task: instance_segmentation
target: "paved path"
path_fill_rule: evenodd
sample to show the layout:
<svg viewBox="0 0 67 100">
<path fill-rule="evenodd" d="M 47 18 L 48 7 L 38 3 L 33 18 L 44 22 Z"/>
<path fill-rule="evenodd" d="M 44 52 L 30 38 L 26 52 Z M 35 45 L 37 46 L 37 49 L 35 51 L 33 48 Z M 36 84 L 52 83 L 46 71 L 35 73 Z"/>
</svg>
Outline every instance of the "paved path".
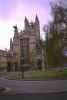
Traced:
<svg viewBox="0 0 67 100">
<path fill-rule="evenodd" d="M 67 90 L 67 80 L 57 80 L 43 81 L 23 81 L 9 80 L 4 78 L 0 78 L 0 87 L 6 87 L 10 88 L 18 94 L 27 93 L 46 93 L 59 92 L 66 92 Z"/>
</svg>

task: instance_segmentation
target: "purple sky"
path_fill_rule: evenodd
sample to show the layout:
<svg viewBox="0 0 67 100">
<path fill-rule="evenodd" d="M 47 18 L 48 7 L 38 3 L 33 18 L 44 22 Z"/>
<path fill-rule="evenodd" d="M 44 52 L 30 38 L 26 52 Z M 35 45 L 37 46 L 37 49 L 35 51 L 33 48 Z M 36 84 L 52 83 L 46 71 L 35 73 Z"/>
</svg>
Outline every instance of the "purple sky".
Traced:
<svg viewBox="0 0 67 100">
<path fill-rule="evenodd" d="M 42 29 L 44 24 L 48 23 L 50 19 L 50 6 L 49 4 L 50 0 L 0 0 L 0 49 L 1 49 L 9 48 L 9 46 L 10 37 L 13 37 L 13 30 L 12 26 L 16 24 L 18 24 L 18 27 L 21 29 L 23 29 L 24 25 L 24 19 L 26 15 L 30 22 L 31 20 L 34 21 L 36 13 L 38 15 L 40 22 L 41 30 L 41 34 L 42 38 L 44 36 L 43 33 Z"/>
</svg>

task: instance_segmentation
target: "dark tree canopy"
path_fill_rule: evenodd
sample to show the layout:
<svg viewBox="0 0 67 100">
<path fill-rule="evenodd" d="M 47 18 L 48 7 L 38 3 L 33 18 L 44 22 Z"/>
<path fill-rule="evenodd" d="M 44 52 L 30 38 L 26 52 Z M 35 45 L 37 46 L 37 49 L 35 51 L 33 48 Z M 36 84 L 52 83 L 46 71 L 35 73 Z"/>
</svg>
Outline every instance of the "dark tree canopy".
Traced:
<svg viewBox="0 0 67 100">
<path fill-rule="evenodd" d="M 67 28 L 67 0 L 66 1 L 64 0 L 60 1 L 62 0 L 55 0 L 57 1 L 53 0 L 55 1 L 50 3 L 51 9 L 51 13 L 53 20 L 53 21 L 49 23 L 49 24 L 44 26 L 44 31 L 46 35 L 46 54 L 47 62 L 48 66 L 55 67 L 61 66 L 62 67 L 64 63 L 63 46 L 64 48 L 63 38 L 65 33 L 67 33 L 66 26 Z M 46 26 L 48 26 L 47 30 L 46 31 Z"/>
</svg>

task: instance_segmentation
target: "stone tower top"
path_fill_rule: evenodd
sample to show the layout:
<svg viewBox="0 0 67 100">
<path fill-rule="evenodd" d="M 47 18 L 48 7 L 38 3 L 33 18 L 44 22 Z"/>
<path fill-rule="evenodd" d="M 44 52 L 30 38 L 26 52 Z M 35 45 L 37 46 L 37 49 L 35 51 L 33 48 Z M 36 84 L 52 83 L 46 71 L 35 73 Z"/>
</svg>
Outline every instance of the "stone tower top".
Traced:
<svg viewBox="0 0 67 100">
<path fill-rule="evenodd" d="M 37 15 L 36 14 L 35 23 L 38 24 L 39 24 L 39 20 Z"/>
<path fill-rule="evenodd" d="M 24 20 L 25 24 L 29 24 L 29 22 L 26 16 L 25 17 L 25 22 Z"/>
<path fill-rule="evenodd" d="M 29 22 L 26 16 L 25 17 L 24 23 L 25 25 L 25 30 L 27 30 L 28 32 L 29 26 Z"/>
</svg>

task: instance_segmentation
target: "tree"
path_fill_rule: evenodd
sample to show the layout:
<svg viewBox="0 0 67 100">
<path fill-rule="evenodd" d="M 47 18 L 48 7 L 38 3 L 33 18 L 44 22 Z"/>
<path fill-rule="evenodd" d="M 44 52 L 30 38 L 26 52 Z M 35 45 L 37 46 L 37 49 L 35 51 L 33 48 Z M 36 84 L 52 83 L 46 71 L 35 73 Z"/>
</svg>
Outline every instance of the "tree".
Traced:
<svg viewBox="0 0 67 100">
<path fill-rule="evenodd" d="M 52 8 L 52 12 L 53 20 L 51 23 L 49 23 L 47 30 L 47 31 L 44 30 L 46 34 L 46 54 L 47 62 L 48 66 L 53 67 L 51 66 L 55 67 L 53 66 L 57 67 L 58 66 L 63 66 L 63 60 L 64 62 L 63 58 L 63 55 L 62 50 L 63 52 L 63 47 L 61 35 L 60 33 L 64 33 L 63 32 L 61 29 L 60 31 L 61 23 L 64 21 L 65 17 L 64 12 L 64 8 L 60 5 L 62 4 L 56 4 L 58 3 L 54 4 L 56 3 L 52 3 L 51 8 Z M 60 27 L 58 26 L 59 24 L 60 26 Z M 45 30 L 45 27 L 44 28 Z"/>
</svg>

